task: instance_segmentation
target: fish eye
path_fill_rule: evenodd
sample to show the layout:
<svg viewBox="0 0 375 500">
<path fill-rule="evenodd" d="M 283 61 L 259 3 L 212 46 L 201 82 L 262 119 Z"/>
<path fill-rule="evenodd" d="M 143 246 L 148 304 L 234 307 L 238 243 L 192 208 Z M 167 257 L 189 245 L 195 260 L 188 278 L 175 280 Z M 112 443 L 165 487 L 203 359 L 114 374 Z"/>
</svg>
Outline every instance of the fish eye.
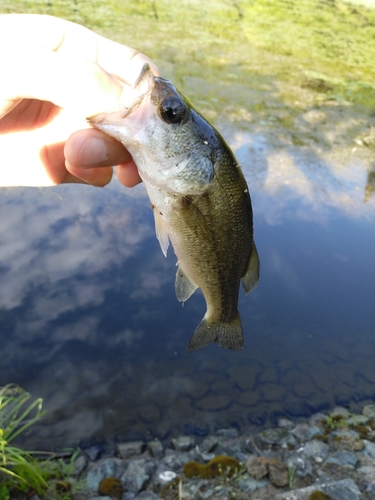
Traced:
<svg viewBox="0 0 375 500">
<path fill-rule="evenodd" d="M 177 124 L 181 123 L 185 116 L 186 112 L 186 107 L 183 101 L 176 97 L 166 97 L 159 107 L 159 113 L 161 118 L 166 122 L 172 124 Z"/>
</svg>

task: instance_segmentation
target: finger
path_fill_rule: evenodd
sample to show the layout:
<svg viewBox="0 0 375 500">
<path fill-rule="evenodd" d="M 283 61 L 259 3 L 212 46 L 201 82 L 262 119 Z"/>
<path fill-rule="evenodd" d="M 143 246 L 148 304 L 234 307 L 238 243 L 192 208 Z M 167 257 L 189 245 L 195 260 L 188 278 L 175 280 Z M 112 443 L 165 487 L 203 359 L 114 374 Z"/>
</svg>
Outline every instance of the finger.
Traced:
<svg viewBox="0 0 375 500">
<path fill-rule="evenodd" d="M 7 31 L 20 38 L 51 51 L 55 51 L 65 55 L 90 60 L 96 62 L 108 72 L 117 76 L 132 85 L 146 62 L 150 65 L 155 74 L 159 74 L 157 66 L 144 55 L 134 49 L 113 41 L 101 36 L 78 24 L 59 18 L 46 15 L 24 14 L 9 14 L 0 16 L 0 31 Z M 134 70 L 134 75 L 129 74 L 127 64 L 134 59 L 131 66 Z"/>
<path fill-rule="evenodd" d="M 65 162 L 66 169 L 72 176 L 72 177 L 80 179 L 80 181 L 98 187 L 103 187 L 108 184 L 111 180 L 113 175 L 113 171 L 112 167 L 92 168 L 85 168 L 75 167 L 71 166 L 68 162 Z M 61 183 L 67 183 L 72 182 L 69 180 L 65 180 Z"/>
<path fill-rule="evenodd" d="M 74 168 L 94 168 L 112 166 L 130 161 L 131 156 L 121 143 L 96 129 L 87 129 L 77 131 L 70 136 L 66 142 L 64 153 L 67 162 Z"/>
<path fill-rule="evenodd" d="M 32 98 L 52 102 L 58 106 L 74 112 L 82 116 L 88 116 L 114 107 L 120 99 L 124 86 L 122 82 L 107 73 L 94 62 L 78 60 L 58 53 L 49 51 L 39 46 L 31 46 L 16 37 L 10 36 L 6 43 L 11 45 L 12 50 L 0 52 L 0 66 L 8 70 L 3 72 L 0 91 L 0 99 L 7 99 Z M 0 33 L 0 43 L 7 47 L 2 33 Z"/>
<path fill-rule="evenodd" d="M 122 164 L 116 166 L 116 174 L 120 182 L 125 186 L 130 188 L 142 182 L 142 180 L 139 175 L 138 170 L 133 160 L 130 160 L 128 163 Z"/>
<path fill-rule="evenodd" d="M 77 112 L 84 116 L 91 116 L 115 107 L 124 91 L 126 98 L 126 90 L 131 88 L 122 82 L 134 83 L 143 65 L 147 61 L 157 70 L 155 66 L 146 57 L 134 50 L 101 37 L 79 25 L 47 16 L 23 15 L 0 15 L 0 44 L 10 48 L 0 53 L 0 66 L 9 69 L 3 74 L 0 99 L 34 98 L 48 100 L 61 107 Z M 38 35 L 32 35 L 31 25 L 37 31 Z M 46 32 L 44 36 L 40 34 L 45 28 Z M 18 34 L 14 34 L 12 27 Z"/>
</svg>

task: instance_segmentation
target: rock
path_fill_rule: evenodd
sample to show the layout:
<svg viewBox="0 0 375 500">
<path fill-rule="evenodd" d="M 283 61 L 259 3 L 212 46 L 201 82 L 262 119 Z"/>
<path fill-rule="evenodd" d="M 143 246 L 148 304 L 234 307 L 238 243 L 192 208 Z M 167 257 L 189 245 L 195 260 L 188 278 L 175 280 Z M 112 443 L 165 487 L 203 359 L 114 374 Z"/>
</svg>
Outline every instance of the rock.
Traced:
<svg viewBox="0 0 375 500">
<path fill-rule="evenodd" d="M 216 433 L 219 437 L 227 439 L 235 439 L 239 437 L 239 430 L 233 427 L 228 427 L 230 428 L 221 428 L 216 431 Z"/>
<path fill-rule="evenodd" d="M 306 456 L 315 460 L 320 457 L 323 461 L 327 459 L 329 450 L 329 446 L 322 441 L 318 440 L 312 440 L 305 443 L 298 451 L 302 450 L 300 451 Z"/>
<path fill-rule="evenodd" d="M 225 455 L 229 456 L 234 457 L 238 454 L 242 454 L 243 452 L 242 444 L 240 442 L 236 441 L 226 441 L 216 449 L 216 454 Z"/>
<path fill-rule="evenodd" d="M 259 402 L 260 398 L 259 394 L 255 391 L 250 390 L 241 393 L 237 396 L 235 398 L 235 402 L 242 406 L 249 407 L 254 406 Z"/>
<path fill-rule="evenodd" d="M 321 433 L 321 429 L 317 426 L 311 426 L 307 423 L 298 423 L 291 431 L 292 434 L 301 442 L 303 442 L 311 440 L 314 436 L 319 434 Z"/>
<path fill-rule="evenodd" d="M 98 460 L 104 451 L 104 450 L 103 446 L 99 445 L 94 445 L 84 450 L 84 451 L 91 461 L 95 461 Z"/>
<path fill-rule="evenodd" d="M 342 451 L 337 451 L 327 459 L 325 463 L 334 463 L 342 465 L 347 466 L 355 467 L 358 461 L 358 459 L 354 453 L 344 450 Z"/>
<path fill-rule="evenodd" d="M 134 500 L 157 500 L 161 498 L 159 495 L 152 491 L 144 491 L 135 497 L 134 496 Z"/>
<path fill-rule="evenodd" d="M 322 427 L 323 427 L 322 421 L 323 423 L 327 417 L 327 415 L 321 412 L 320 412 L 313 414 L 309 419 L 309 424 L 313 426 L 318 425 Z"/>
<path fill-rule="evenodd" d="M 123 486 L 120 480 L 116 478 L 112 477 L 105 477 L 99 484 L 98 491 L 99 495 L 104 496 L 109 496 L 115 498 L 121 499 L 123 491 Z"/>
<path fill-rule="evenodd" d="M 293 446 L 297 445 L 297 441 L 293 435 L 288 431 L 284 428 L 275 428 L 266 430 L 261 432 L 256 435 L 256 439 L 261 443 L 266 444 L 277 444 L 281 445 L 285 443 L 285 444 L 289 444 Z"/>
<path fill-rule="evenodd" d="M 250 476 L 258 481 L 266 476 L 268 472 L 267 463 L 266 459 L 265 461 L 264 458 L 266 457 L 262 457 L 250 456 L 245 465 L 247 471 Z"/>
<path fill-rule="evenodd" d="M 161 459 L 162 458 L 164 454 L 163 447 L 159 439 L 158 440 L 157 438 L 152 441 L 148 443 L 148 447 L 150 451 L 151 456 L 157 459 Z"/>
<path fill-rule="evenodd" d="M 254 389 L 257 379 L 261 372 L 260 365 L 257 363 L 253 363 L 246 366 L 236 366 L 232 367 L 228 370 L 230 377 L 231 383 L 237 385 L 241 390 L 246 391 Z"/>
<path fill-rule="evenodd" d="M 161 462 L 164 465 L 166 469 L 171 470 L 176 472 L 180 471 L 185 463 L 192 460 L 192 457 L 185 453 L 167 449 L 165 452 L 165 455 Z"/>
<path fill-rule="evenodd" d="M 356 451 L 362 451 L 364 447 L 364 445 L 363 440 L 355 438 L 351 436 L 343 436 L 335 439 L 331 440 L 330 445 L 332 449 L 337 451 L 341 450 Z"/>
<path fill-rule="evenodd" d="M 304 478 L 307 476 L 311 476 L 313 471 L 312 466 L 309 460 L 301 458 L 302 457 L 292 456 L 292 457 L 288 459 L 287 464 L 288 469 L 292 475 L 292 471 L 294 471 L 294 475 L 295 477 Z"/>
<path fill-rule="evenodd" d="M 337 429 L 339 430 L 332 431 L 329 436 L 329 441 L 336 440 L 351 438 L 355 440 L 355 439 L 359 439 L 359 433 L 356 431 L 352 429 Z"/>
<path fill-rule="evenodd" d="M 85 469 L 87 465 L 88 461 L 88 458 L 84 455 L 80 455 L 73 463 L 72 471 L 71 472 L 71 476 L 75 477 L 80 475 Z"/>
<path fill-rule="evenodd" d="M 160 420 L 162 415 L 161 411 L 157 405 L 153 404 L 149 404 L 145 405 L 141 405 L 138 410 L 138 415 L 140 419 L 144 422 L 148 424 L 152 424 L 159 421 Z"/>
<path fill-rule="evenodd" d="M 281 401 L 285 398 L 286 390 L 284 386 L 280 384 L 272 383 L 267 383 L 265 384 L 260 384 L 257 389 L 261 396 L 264 401 L 270 402 L 277 401 Z"/>
<path fill-rule="evenodd" d="M 375 443 L 371 442 L 367 440 L 363 440 L 364 446 L 364 448 L 362 452 L 361 453 L 365 456 L 375 459 Z"/>
<path fill-rule="evenodd" d="M 145 459 L 135 459 L 130 462 L 127 468 L 124 473 L 121 477 L 121 480 L 125 485 L 128 491 L 136 494 L 140 492 L 155 470 L 156 469 L 156 465 L 153 461 Z"/>
<path fill-rule="evenodd" d="M 363 415 L 354 415 L 345 420 L 345 423 L 349 425 L 355 425 L 353 426 L 360 425 L 366 425 L 369 420 L 369 418 Z"/>
<path fill-rule="evenodd" d="M 367 405 L 363 407 L 362 413 L 363 415 L 369 418 L 375 418 L 375 404 L 370 404 L 372 405 Z"/>
<path fill-rule="evenodd" d="M 355 482 L 351 479 L 347 478 L 342 480 L 322 483 L 318 485 L 315 485 L 304 488 L 281 493 L 275 495 L 273 500 L 308 500 L 311 494 L 318 491 L 327 496 L 331 500 L 360 500 L 361 494 Z"/>
<path fill-rule="evenodd" d="M 340 406 L 336 406 L 330 413 L 330 416 L 333 417 L 341 416 L 344 419 L 346 419 L 350 417 L 350 412 L 345 408 Z"/>
<path fill-rule="evenodd" d="M 279 460 L 275 458 L 262 457 L 250 456 L 246 463 L 246 468 L 249 475 L 253 478 L 258 481 L 263 478 L 268 474 L 271 482 L 276 486 L 283 486 L 287 485 L 289 480 L 289 476 L 288 467 Z"/>
<path fill-rule="evenodd" d="M 226 409 L 228 409 L 232 403 L 232 400 L 230 396 L 225 394 L 221 395 L 214 395 L 210 394 L 194 402 L 194 406 L 198 409 L 207 412 L 214 412 Z"/>
<path fill-rule="evenodd" d="M 89 471 L 86 478 L 86 485 L 87 489 L 97 492 L 100 483 L 104 478 L 111 477 L 119 478 L 123 474 L 126 467 L 126 462 L 118 458 L 109 458 L 95 464 Z"/>
<path fill-rule="evenodd" d="M 140 455 L 143 451 L 145 447 L 145 443 L 142 441 L 132 441 L 130 442 L 118 443 L 116 447 L 117 455 L 124 459 L 126 459 L 136 455 Z"/>
<path fill-rule="evenodd" d="M 212 452 L 218 443 L 219 441 L 217 437 L 212 436 L 208 436 L 200 443 L 198 448 L 201 453 L 208 453 Z"/>
<path fill-rule="evenodd" d="M 358 468 L 356 471 L 362 475 L 364 480 L 369 483 L 372 482 L 375 484 L 375 464 L 373 465 L 365 465 Z"/>
<path fill-rule="evenodd" d="M 283 463 L 276 459 L 270 459 L 268 466 L 268 472 L 270 480 L 275 486 L 282 487 L 287 485 L 289 481 L 289 472 L 287 466 Z"/>
<path fill-rule="evenodd" d="M 249 479 L 242 479 L 238 480 L 238 487 L 243 491 L 248 493 L 251 492 L 255 491 L 266 486 L 268 482 L 268 481 L 264 479 L 259 481 L 252 478 L 247 478 Z"/>
<path fill-rule="evenodd" d="M 278 427 L 284 428 L 288 430 L 291 430 L 294 426 L 295 424 L 290 420 L 284 417 L 282 417 L 278 419 Z"/>
<path fill-rule="evenodd" d="M 194 447 L 195 445 L 195 440 L 193 437 L 189 436 L 178 436 L 180 437 L 171 440 L 172 445 L 175 450 L 180 451 L 187 451 Z"/>
</svg>

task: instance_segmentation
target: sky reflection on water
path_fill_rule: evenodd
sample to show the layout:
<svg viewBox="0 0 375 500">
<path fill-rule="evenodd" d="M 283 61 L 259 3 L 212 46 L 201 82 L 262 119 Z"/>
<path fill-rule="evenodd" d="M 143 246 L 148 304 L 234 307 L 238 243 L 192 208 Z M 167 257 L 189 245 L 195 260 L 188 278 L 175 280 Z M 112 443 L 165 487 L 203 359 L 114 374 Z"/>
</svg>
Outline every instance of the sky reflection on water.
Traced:
<svg viewBox="0 0 375 500">
<path fill-rule="evenodd" d="M 211 346 L 189 356 L 186 352 L 188 340 L 205 312 L 204 299 L 198 290 L 182 308 L 174 293 L 175 257 L 171 250 L 165 260 L 155 237 L 152 216 L 143 186 L 128 191 L 115 181 L 103 190 L 75 185 L 44 189 L 27 188 L 3 189 L 0 203 L 1 319 L 0 386 L 13 381 L 44 400 L 48 415 L 24 440 L 32 446 L 54 447 L 158 435 L 161 439 L 183 431 L 204 434 L 220 426 L 235 425 L 244 430 L 252 426 L 270 424 L 277 415 L 303 415 L 332 405 L 364 400 L 374 396 L 374 337 L 373 302 L 374 198 L 364 203 L 369 168 L 354 155 L 343 164 L 330 155 L 292 146 L 281 149 L 263 135 L 230 130 L 223 133 L 236 152 L 250 186 L 255 217 L 255 238 L 261 258 L 261 281 L 258 289 L 246 297 L 241 290 L 239 305 L 245 334 L 245 349 L 237 354 Z"/>
</svg>

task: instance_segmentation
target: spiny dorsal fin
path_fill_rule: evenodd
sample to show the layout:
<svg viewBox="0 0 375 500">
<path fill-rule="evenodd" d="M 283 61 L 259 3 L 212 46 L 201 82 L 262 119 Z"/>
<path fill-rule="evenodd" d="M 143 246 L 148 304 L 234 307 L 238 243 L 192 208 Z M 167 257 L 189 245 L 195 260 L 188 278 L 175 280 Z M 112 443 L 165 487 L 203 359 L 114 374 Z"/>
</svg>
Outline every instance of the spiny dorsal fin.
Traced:
<svg viewBox="0 0 375 500">
<path fill-rule="evenodd" d="M 185 302 L 193 294 L 197 287 L 190 279 L 186 274 L 180 265 L 179 265 L 176 273 L 175 288 L 177 299 L 181 302 Z"/>
<path fill-rule="evenodd" d="M 259 281 L 260 269 L 260 262 L 257 250 L 255 244 L 254 239 L 252 242 L 252 249 L 247 270 L 245 274 L 242 278 L 242 284 L 246 294 L 253 290 L 257 287 Z"/>
<path fill-rule="evenodd" d="M 234 321 L 230 323 L 213 323 L 204 318 L 200 323 L 194 333 L 188 345 L 188 353 L 200 349 L 209 344 L 215 342 L 221 347 L 233 350 L 241 350 L 243 347 L 243 338 L 242 327 L 239 312 Z"/>
</svg>

